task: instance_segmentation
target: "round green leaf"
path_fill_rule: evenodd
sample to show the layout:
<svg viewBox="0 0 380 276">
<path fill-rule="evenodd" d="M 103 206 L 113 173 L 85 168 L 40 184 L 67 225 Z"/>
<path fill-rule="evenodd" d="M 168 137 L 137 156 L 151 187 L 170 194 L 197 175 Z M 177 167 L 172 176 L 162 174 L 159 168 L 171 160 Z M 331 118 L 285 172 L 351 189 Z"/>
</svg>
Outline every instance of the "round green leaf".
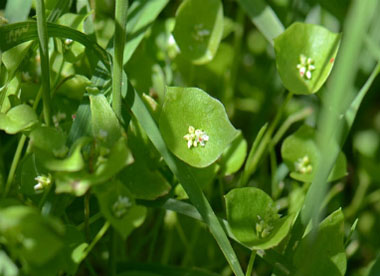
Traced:
<svg viewBox="0 0 380 276">
<path fill-rule="evenodd" d="M 238 241 L 250 248 L 256 250 L 262 249 L 263 250 L 277 246 L 286 236 L 288 233 L 292 224 L 293 216 L 288 216 L 281 218 L 277 213 L 273 200 L 264 192 L 258 188 L 250 187 L 232 189 L 226 196 L 227 219 L 232 232 Z"/>
<path fill-rule="evenodd" d="M 159 197 L 166 195 L 170 191 L 171 187 L 170 185 L 166 180 L 159 172 L 150 170 L 145 163 L 137 161 L 125 168 L 120 174 L 120 179 L 123 183 L 133 195 L 135 198 L 149 200 L 153 200 Z"/>
<path fill-rule="evenodd" d="M 16 106 L 11 109 L 5 114 L 0 114 L 0 130 L 4 130 L 7 134 L 14 134 L 29 129 L 38 122 L 38 118 L 33 109 L 29 106 L 25 104 L 20 105 Z"/>
<path fill-rule="evenodd" d="M 224 106 L 216 99 L 211 97 L 205 92 L 197 88 L 189 88 L 169 87 L 166 92 L 166 96 L 159 122 L 161 133 L 169 149 L 179 158 L 192 166 L 201 168 L 209 165 L 215 161 L 223 152 L 236 136 L 238 132 L 232 125 L 228 119 Z M 183 137 L 188 134 L 191 126 L 206 133 L 209 139 L 204 146 L 199 145 L 188 148 L 188 141 Z"/>
<path fill-rule="evenodd" d="M 318 164 L 320 159 L 320 155 L 318 147 L 317 147 L 315 130 L 309 126 L 303 124 L 296 132 L 285 139 L 281 149 L 282 157 L 291 172 L 290 176 L 294 179 L 304 182 L 312 182 Z M 343 177 L 347 174 L 346 159 L 342 151 L 338 156 L 338 157 L 334 167 L 328 179 L 329 181 L 333 181 Z"/>
<path fill-rule="evenodd" d="M 92 129 L 94 137 L 107 146 L 111 147 L 121 136 L 121 128 L 118 120 L 116 116 L 104 95 L 101 94 L 97 95 L 90 95 L 91 119 Z"/>
<path fill-rule="evenodd" d="M 311 94 L 317 92 L 325 82 L 332 69 L 339 46 L 340 40 L 340 34 L 333 33 L 323 27 L 317 25 L 301 23 L 298 22 L 293 24 L 283 33 L 274 40 L 274 44 L 276 55 L 276 62 L 278 71 L 285 87 L 290 91 L 296 94 Z M 311 58 L 315 69 L 310 71 L 312 75 L 309 80 L 306 73 L 301 77 L 300 70 L 297 66 L 301 63 L 302 54 L 306 59 Z"/>
<path fill-rule="evenodd" d="M 111 224 L 120 234 L 125 240 L 132 231 L 143 223 L 145 219 L 147 211 L 146 207 L 142 206 L 136 205 L 134 199 L 126 187 L 118 181 L 114 181 L 95 190 L 100 205 L 100 209 L 102 213 Z"/>
<path fill-rule="evenodd" d="M 196 64 L 201 64 L 209 62 L 214 57 L 217 50 L 223 34 L 223 7 L 220 0 L 209 0 L 205 1 L 201 0 L 187 0 L 182 3 L 178 9 L 176 17 L 176 22 L 173 34 L 177 44 L 182 54 L 191 61 Z"/>
</svg>

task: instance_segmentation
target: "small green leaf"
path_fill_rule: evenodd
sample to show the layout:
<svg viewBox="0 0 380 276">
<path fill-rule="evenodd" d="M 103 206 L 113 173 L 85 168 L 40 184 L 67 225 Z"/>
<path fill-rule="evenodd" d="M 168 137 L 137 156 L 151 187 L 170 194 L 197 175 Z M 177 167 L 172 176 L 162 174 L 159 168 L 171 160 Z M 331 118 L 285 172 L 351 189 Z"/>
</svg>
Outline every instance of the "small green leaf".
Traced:
<svg viewBox="0 0 380 276">
<path fill-rule="evenodd" d="M 30 140 L 30 146 L 37 151 L 45 153 L 45 155 L 52 157 L 63 157 L 67 155 L 68 149 L 66 146 L 66 138 L 65 134 L 57 130 L 56 128 L 42 126 L 35 129 L 31 132 L 29 136 Z"/>
<path fill-rule="evenodd" d="M 145 163 L 141 162 L 134 162 L 134 163 L 125 168 L 119 175 L 120 179 L 123 183 L 133 195 L 135 198 L 140 199 L 153 200 L 159 197 L 166 195 L 170 191 L 171 187 L 162 175 L 157 171 L 152 171 L 147 167 Z"/>
<path fill-rule="evenodd" d="M 290 176 L 298 181 L 307 182 L 312 182 L 320 159 L 320 153 L 316 141 L 316 133 L 314 129 L 306 125 L 302 125 L 296 132 L 285 139 L 282 145 L 281 151 L 284 161 L 290 170 L 291 172 Z M 343 153 L 341 152 L 338 157 L 335 165 L 329 177 L 329 181 L 333 181 L 343 177 L 347 174 L 346 159 Z"/>
<path fill-rule="evenodd" d="M 318 276 L 322 275 L 329 276 L 341 276 L 345 275 L 347 259 L 346 258 L 344 244 L 344 217 L 342 211 L 339 209 L 333 213 L 323 221 L 320 224 L 317 236 L 312 235 L 316 233 L 311 232 L 302 239 L 294 254 L 294 265 L 297 269 L 297 275 L 303 275 Z"/>
<path fill-rule="evenodd" d="M 90 97 L 91 115 L 92 129 L 94 137 L 108 146 L 112 146 L 121 136 L 121 130 L 119 122 L 116 116 L 104 95 L 100 94 L 98 95 L 91 95 Z"/>
<path fill-rule="evenodd" d="M 125 240 L 132 231 L 143 223 L 145 219 L 147 211 L 146 207 L 136 205 L 133 197 L 126 187 L 120 181 L 113 181 L 106 185 L 100 186 L 95 190 L 100 206 L 101 212 Z"/>
<path fill-rule="evenodd" d="M 206 1 L 200 0 L 185 0 L 180 6 L 177 11 L 175 27 L 173 33 L 175 39 L 182 54 L 188 59 L 197 64 L 201 64 L 206 63 L 213 59 L 216 53 L 223 34 L 223 7 L 221 1 L 217 0 L 210 0 Z"/>
<path fill-rule="evenodd" d="M 0 129 L 4 131 L 9 134 L 14 134 L 22 131 L 29 130 L 33 126 L 38 123 L 38 119 L 36 114 L 34 110 L 29 106 L 24 104 L 13 107 L 5 114 L 0 114 Z"/>
<path fill-rule="evenodd" d="M 227 219 L 231 230 L 234 235 L 241 243 L 254 250 L 262 249 L 263 250 L 277 246 L 286 236 L 288 233 L 292 224 L 293 216 L 288 216 L 281 218 L 277 213 L 274 202 L 266 193 L 259 189 L 252 187 L 232 189 L 226 196 Z"/>
<path fill-rule="evenodd" d="M 90 85 L 91 83 L 89 79 L 84 76 L 80 75 L 77 74 L 66 81 L 57 89 L 57 94 L 64 95 L 69 98 L 72 99 L 76 100 L 80 100 L 82 99 L 83 95 L 86 91 L 86 87 Z"/>
<path fill-rule="evenodd" d="M 340 34 L 336 34 L 329 31 L 323 27 L 317 25 L 301 23 L 297 22 L 288 27 L 285 32 L 278 36 L 274 41 L 277 68 L 283 83 L 286 88 L 293 93 L 298 94 L 311 94 L 317 92 L 322 86 L 328 77 L 333 66 L 336 55 L 339 47 L 340 39 Z"/>
<path fill-rule="evenodd" d="M 228 119 L 226 112 L 222 104 L 217 100 L 208 95 L 207 93 L 197 88 L 189 88 L 169 87 L 166 92 L 166 96 L 160 118 L 160 129 L 163 137 L 169 149 L 180 159 L 194 167 L 205 167 L 215 162 L 236 136 L 238 132 L 232 125 Z M 208 136 L 208 141 L 204 141 L 204 147 L 200 144 L 192 145 L 189 149 L 188 140 L 185 139 L 185 135 L 189 134 L 190 127 L 194 127 L 195 131 L 199 130 L 203 133 Z"/>
</svg>

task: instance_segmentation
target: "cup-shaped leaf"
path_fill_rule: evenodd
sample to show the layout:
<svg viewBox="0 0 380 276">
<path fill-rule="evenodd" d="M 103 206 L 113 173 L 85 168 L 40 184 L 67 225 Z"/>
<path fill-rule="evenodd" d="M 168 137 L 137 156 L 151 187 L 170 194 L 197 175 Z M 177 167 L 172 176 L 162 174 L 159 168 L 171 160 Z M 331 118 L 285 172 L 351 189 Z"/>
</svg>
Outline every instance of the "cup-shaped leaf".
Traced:
<svg viewBox="0 0 380 276">
<path fill-rule="evenodd" d="M 321 222 L 317 235 L 312 232 L 305 236 L 301 241 L 295 252 L 293 259 L 294 265 L 297 269 L 298 275 L 303 275 L 318 276 L 322 275 L 329 276 L 341 276 L 345 275 L 347 261 L 346 258 L 344 243 L 344 217 L 342 211 L 339 209 L 326 218 L 325 220 Z"/>
<path fill-rule="evenodd" d="M 176 17 L 176 22 L 173 34 L 177 44 L 182 54 L 191 61 L 196 64 L 201 64 L 209 62 L 214 57 L 217 50 L 223 34 L 223 7 L 220 0 L 209 0 L 205 1 L 201 0 L 187 0 L 182 3 L 178 9 Z"/>
<path fill-rule="evenodd" d="M 146 207 L 136 205 L 133 197 L 125 186 L 118 181 L 114 181 L 99 187 L 95 190 L 100 206 L 101 212 L 111 224 L 120 234 L 125 239 L 135 228 L 140 226 L 144 222 L 147 210 Z"/>
<path fill-rule="evenodd" d="M 274 40 L 274 44 L 276 55 L 276 62 L 278 71 L 284 85 L 288 90 L 296 94 L 311 94 L 317 92 L 325 82 L 332 69 L 339 46 L 340 40 L 340 34 L 333 33 L 321 26 L 310 24 L 300 23 L 298 22 L 293 24 L 283 33 Z"/>
<path fill-rule="evenodd" d="M 149 200 L 153 200 L 159 197 L 166 195 L 170 191 L 171 187 L 169 183 L 165 179 L 159 172 L 150 170 L 145 163 L 137 161 L 125 168 L 119 175 L 120 179 L 123 183 L 133 195 L 135 198 Z"/>
<path fill-rule="evenodd" d="M 302 125 L 296 132 L 285 139 L 282 145 L 281 151 L 282 157 L 291 172 L 290 176 L 298 181 L 307 182 L 312 182 L 320 159 L 320 153 L 316 141 L 316 133 L 314 129 L 306 125 Z M 344 177 L 347 173 L 345 155 L 341 152 L 338 156 L 337 160 L 328 180 L 331 181 Z"/>
<path fill-rule="evenodd" d="M 285 238 L 289 231 L 293 220 L 293 216 L 289 216 L 281 218 L 278 214 L 273 201 L 270 196 L 258 188 L 250 187 L 232 189 L 226 196 L 227 219 L 231 230 L 236 239 L 246 246 L 255 250 L 272 248 L 276 246 Z"/>
<path fill-rule="evenodd" d="M 100 94 L 90 96 L 91 117 L 92 131 L 95 138 L 102 142 L 107 146 L 111 147 L 121 136 L 121 128 L 118 120 L 116 116 L 104 95 Z"/>
<path fill-rule="evenodd" d="M 223 152 L 236 136 L 238 132 L 232 125 L 227 116 L 224 106 L 217 99 L 213 98 L 199 88 L 188 88 L 170 87 L 167 88 L 165 100 L 161 114 L 159 124 L 162 135 L 169 149 L 179 158 L 192 166 L 201 168 L 212 164 Z"/>
<path fill-rule="evenodd" d="M 25 104 L 20 105 L 16 106 L 11 109 L 5 114 L 0 114 L 0 130 L 4 130 L 7 134 L 14 134 L 29 129 L 38 122 L 38 118 L 33 109 L 29 106 Z"/>
</svg>

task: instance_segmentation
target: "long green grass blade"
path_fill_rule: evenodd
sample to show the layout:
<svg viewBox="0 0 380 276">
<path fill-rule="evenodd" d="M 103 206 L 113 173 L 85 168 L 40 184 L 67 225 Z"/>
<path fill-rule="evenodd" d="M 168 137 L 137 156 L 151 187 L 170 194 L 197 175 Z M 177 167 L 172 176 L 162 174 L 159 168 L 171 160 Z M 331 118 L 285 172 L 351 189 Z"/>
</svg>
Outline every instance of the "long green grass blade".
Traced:
<svg viewBox="0 0 380 276">
<path fill-rule="evenodd" d="M 124 48 L 126 40 L 126 28 L 129 0 L 116 0 L 115 15 L 115 24 L 114 47 L 113 74 L 112 83 L 112 106 L 115 113 L 121 119 L 121 104 L 122 76 Z"/>
<path fill-rule="evenodd" d="M 36 7 L 37 13 L 37 28 L 39 40 L 39 45 L 41 64 L 41 73 L 42 86 L 43 108 L 43 112 L 46 125 L 50 126 L 52 122 L 50 111 L 51 107 L 50 85 L 50 70 L 49 59 L 48 38 L 46 18 L 45 9 L 45 5 L 44 0 L 37 0 L 36 4 L 37 8 Z"/>
<path fill-rule="evenodd" d="M 68 27 L 52 23 L 47 23 L 47 28 L 49 37 L 68 38 L 78 42 L 82 44 L 93 52 L 95 56 L 90 55 L 88 59 L 94 59 L 95 57 L 102 62 L 105 66 L 110 77 L 110 69 L 111 59 L 109 55 L 103 48 L 93 41 L 90 37 L 83 33 Z M 28 21 L 24 22 L 5 25 L 0 27 L 0 37 L 5 38 L 0 40 L 0 50 L 4 52 L 5 51 L 14 47 L 24 42 L 38 39 L 37 26 L 36 22 L 32 21 Z"/>
<path fill-rule="evenodd" d="M 330 79 L 329 90 L 327 94 L 319 121 L 320 129 L 320 134 L 318 142 L 321 153 L 321 160 L 323 160 L 316 169 L 316 176 L 307 194 L 301 214 L 302 223 L 304 228 L 312 218 L 315 225 L 319 220 L 321 204 L 327 189 L 327 179 L 338 155 L 341 145 L 343 125 L 345 122 L 341 118 L 349 107 L 354 97 L 352 88 L 358 66 L 358 57 L 365 35 L 366 31 L 376 8 L 377 1 L 373 0 L 367 0 L 363 1 L 355 0 L 351 6 L 344 29 L 345 36 L 343 37 L 341 50 L 337 58 L 337 63 L 334 71 Z"/>
<path fill-rule="evenodd" d="M 169 2 L 169 0 L 139 0 L 132 3 L 128 13 L 127 34 L 127 43 L 124 50 L 124 64 L 126 64 L 129 60 L 144 37 L 145 33 L 163 9 Z"/>
<path fill-rule="evenodd" d="M 271 7 L 263 0 L 237 0 L 238 2 L 248 15 L 251 20 L 255 25 L 258 29 L 265 37 L 270 43 L 271 45 L 275 45 L 273 39 L 279 35 L 284 31 L 284 27 L 279 19 Z"/>
</svg>

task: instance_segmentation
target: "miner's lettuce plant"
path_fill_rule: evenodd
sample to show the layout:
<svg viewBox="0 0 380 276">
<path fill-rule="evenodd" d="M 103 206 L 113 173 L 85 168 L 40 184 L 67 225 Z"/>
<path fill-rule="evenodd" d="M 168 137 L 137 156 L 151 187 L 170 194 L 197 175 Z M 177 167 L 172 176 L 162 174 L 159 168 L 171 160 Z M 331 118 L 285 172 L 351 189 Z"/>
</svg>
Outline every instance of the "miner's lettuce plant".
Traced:
<svg viewBox="0 0 380 276">
<path fill-rule="evenodd" d="M 307 15 L 283 9 L 285 2 L 292 6 L 293 1 L 274 1 L 273 8 L 262 0 L 245 1 L 195 0 L 174 1 L 160 0 L 95 0 L 45 0 L 27 1 L 9 0 L 0 4 L 0 275 L 10 276 L 23 275 L 205 275 L 311 275 L 342 276 L 347 274 L 372 276 L 379 272 L 378 259 L 360 269 L 350 264 L 359 242 L 356 226 L 365 234 L 368 216 L 358 220 L 360 210 L 378 199 L 377 190 L 364 199 L 370 179 L 376 179 L 376 152 L 380 144 L 379 133 L 367 132 L 355 137 L 354 149 L 364 156 L 359 165 L 359 186 L 350 205 L 343 198 L 342 187 L 351 181 L 353 158 L 344 146 L 364 98 L 379 72 L 378 19 L 374 16 L 380 7 L 375 0 L 352 0 L 348 10 L 332 15 L 324 0 Z M 367 81 L 357 89 L 358 68 L 366 68 Z"/>
</svg>

